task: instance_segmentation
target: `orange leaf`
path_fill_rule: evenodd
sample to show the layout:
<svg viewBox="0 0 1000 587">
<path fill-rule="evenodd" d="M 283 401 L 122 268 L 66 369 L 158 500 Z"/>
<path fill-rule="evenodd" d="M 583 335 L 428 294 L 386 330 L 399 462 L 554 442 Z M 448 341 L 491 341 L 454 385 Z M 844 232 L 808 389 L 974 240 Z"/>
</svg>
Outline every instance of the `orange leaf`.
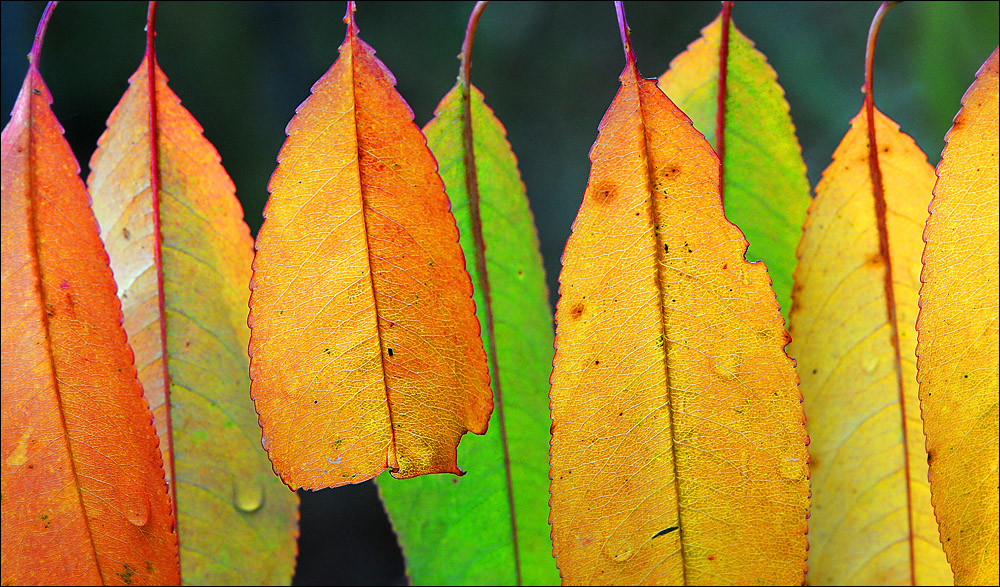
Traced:
<svg viewBox="0 0 1000 587">
<path fill-rule="evenodd" d="M 917 346 L 921 407 L 926 433 L 931 492 L 942 540 L 958 584 L 998 584 L 998 379 L 998 281 L 998 147 L 998 55 L 995 49 L 978 73 L 978 78 L 963 98 L 963 106 L 947 136 L 924 238 L 923 268 Z"/>
<path fill-rule="evenodd" d="M 29 70 L 2 138 L 2 454 L 2 584 L 174 584 L 178 583 L 177 543 L 155 435 L 121 325 L 122 316 L 114 284 L 77 163 L 49 106 L 52 99 L 35 65 L 37 40 Z"/>
<path fill-rule="evenodd" d="M 788 337 L 763 264 L 745 262 L 746 239 L 725 217 L 719 195 L 719 160 L 688 119 L 651 81 L 640 77 L 629 49 L 629 61 L 621 76 L 622 87 L 603 120 L 591 154 L 592 168 L 586 193 L 563 256 L 552 388 L 551 515 L 554 552 L 565 584 L 708 584 L 801 583 L 805 570 L 808 499 L 807 441 L 794 368 L 782 349 Z"/>
<path fill-rule="evenodd" d="M 436 165 L 408 107 L 394 89 L 395 79 L 358 35 L 351 3 L 345 20 L 349 28 L 337 62 L 313 87 L 313 93 L 293 118 L 270 185 L 271 195 L 256 245 L 250 312 L 252 390 L 269 454 L 276 471 L 290 487 L 319 488 L 363 481 L 388 468 L 399 478 L 437 472 L 459 473 L 456 446 L 465 431 L 484 433 L 492 407 L 487 368 L 457 231 Z"/>
<path fill-rule="evenodd" d="M 294 571 L 297 528 L 297 498 L 274 475 L 262 447 L 254 407 L 249 397 L 247 304 L 253 242 L 231 180 L 220 163 L 219 154 L 203 135 L 201 128 L 167 84 L 167 78 L 157 64 L 152 40 L 155 5 L 151 5 L 146 58 L 130 80 L 130 86 L 112 113 L 91 162 L 90 191 L 119 289 L 130 343 L 135 352 L 139 376 L 153 410 L 173 492 L 180 545 L 182 578 L 186 584 L 249 584 L 288 583 Z"/>
<path fill-rule="evenodd" d="M 811 442 L 812 510 L 810 518 L 809 582 L 816 584 L 951 584 L 953 579 L 938 540 L 927 481 L 927 466 L 916 391 L 915 332 L 922 238 L 934 177 L 923 151 L 891 120 L 875 109 L 875 127 L 885 206 L 882 216 L 888 238 L 889 264 L 880 254 L 880 224 L 870 172 L 867 121 L 864 109 L 855 117 L 817 188 L 798 250 L 800 261 L 795 273 L 789 354 L 797 361 Z M 890 324 L 890 302 L 897 328 Z M 885 279 L 891 267 L 891 282 Z"/>
</svg>

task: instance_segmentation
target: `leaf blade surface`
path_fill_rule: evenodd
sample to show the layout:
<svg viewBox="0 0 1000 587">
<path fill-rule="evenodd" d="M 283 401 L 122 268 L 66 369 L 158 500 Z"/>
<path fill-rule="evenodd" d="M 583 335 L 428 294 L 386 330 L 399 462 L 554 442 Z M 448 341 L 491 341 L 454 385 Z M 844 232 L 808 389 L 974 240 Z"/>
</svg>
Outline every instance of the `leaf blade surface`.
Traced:
<svg viewBox="0 0 1000 587">
<path fill-rule="evenodd" d="M 147 397 L 153 406 L 163 457 L 173 478 L 180 543 L 182 580 L 187 584 L 288 584 L 294 571 L 299 499 L 274 476 L 260 443 L 256 414 L 249 398 L 247 302 L 253 243 L 231 180 L 222 167 L 218 153 L 203 135 L 201 126 L 181 104 L 158 65 L 153 68 L 154 100 L 150 99 L 149 59 L 144 59 L 112 114 L 91 161 L 90 185 L 95 210 L 119 285 L 127 330 Z M 155 127 L 151 131 L 150 110 L 155 108 Z M 150 142 L 156 137 L 156 157 Z"/>
<path fill-rule="evenodd" d="M 809 433 L 813 497 L 810 524 L 809 581 L 817 584 L 876 583 L 934 585 L 954 582 L 939 544 L 927 480 L 927 464 L 916 389 L 915 334 L 922 228 L 926 220 L 934 174 L 922 151 L 893 121 L 875 109 L 878 164 L 881 171 L 890 259 L 884 260 L 880 251 L 879 220 L 870 172 L 867 120 L 864 109 L 857 115 L 824 174 L 804 228 L 795 275 L 789 354 L 797 361 Z M 893 303 L 899 342 L 894 342 L 888 307 Z M 886 288 L 887 263 L 892 269 L 892 296 Z M 898 362 L 894 345 L 900 346 Z"/>
<path fill-rule="evenodd" d="M 395 79 L 358 35 L 351 8 L 345 21 L 350 21 L 339 59 L 317 83 L 288 126 L 288 136 L 269 187 L 272 193 L 256 245 L 250 311 L 252 389 L 273 468 L 289 486 L 315 488 L 365 481 L 389 467 L 401 479 L 431 472 L 458 472 L 456 446 L 465 431 L 484 433 L 492 407 L 487 367 L 474 314 L 471 287 L 448 202 L 433 159 L 407 105 L 394 89 Z"/>
<path fill-rule="evenodd" d="M 49 106 L 52 98 L 34 65 L 30 66 L 10 120 L 2 135 L 3 182 L 2 251 L 3 282 L 2 327 L 2 475 L 3 479 L 2 554 L 3 584 L 168 584 L 178 582 L 177 540 L 149 409 L 143 398 L 121 323 L 121 308 L 114 295 L 115 287 L 77 163 Z"/>
<path fill-rule="evenodd" d="M 963 98 L 963 104 L 947 136 L 926 230 L 917 344 L 920 403 L 926 433 L 931 492 L 942 540 L 958 584 L 990 584 L 998 581 L 998 354 L 998 220 L 996 212 L 998 205 L 998 57 L 995 49 L 978 73 L 976 81 Z"/>
<path fill-rule="evenodd" d="M 494 390 L 502 389 L 504 422 L 495 421 L 484 437 L 465 439 L 460 464 L 471 473 L 460 479 L 430 476 L 399 482 L 382 475 L 378 485 L 408 560 L 408 572 L 414 584 L 514 584 L 516 579 L 512 537 L 516 532 L 522 583 L 535 585 L 558 583 L 558 574 L 552 557 L 547 519 L 549 418 L 546 398 L 552 355 L 552 324 L 536 231 L 515 158 L 507 139 L 504 127 L 484 101 L 481 91 L 470 87 L 474 146 L 486 263 L 493 310 L 494 338 L 483 328 L 484 346 L 495 345 L 500 374 L 491 364 L 491 378 Z M 461 88 L 457 85 L 444 97 L 424 131 L 447 189 L 475 288 L 475 300 L 481 326 L 484 322 L 483 277 L 471 261 L 476 254 L 466 177 Z M 505 426 L 511 455 L 510 470 L 505 470 L 500 426 Z M 511 513 L 508 496 L 515 502 Z"/>
<path fill-rule="evenodd" d="M 783 90 L 777 81 L 777 74 L 750 40 L 730 20 L 724 117 L 725 147 L 723 165 L 724 204 L 727 217 L 743 231 L 750 244 L 747 253 L 748 261 L 765 261 L 783 315 L 787 318 L 791 303 L 792 273 L 796 263 L 795 251 L 800 235 L 800 228 L 811 200 L 805 166 Z M 658 85 L 692 120 L 693 124 L 711 144 L 716 145 L 722 15 L 701 30 L 703 35 L 672 61 L 669 69 L 659 78 Z"/>
<path fill-rule="evenodd" d="M 604 118 L 591 155 L 592 175 L 563 258 L 552 386 L 551 515 L 554 552 L 564 582 L 601 584 L 801 582 L 805 567 L 808 497 L 805 431 L 795 373 L 783 349 L 787 336 L 762 264 L 745 263 L 745 239 L 724 216 L 718 194 L 718 159 L 684 114 L 630 63 L 621 76 L 622 87 Z"/>
</svg>

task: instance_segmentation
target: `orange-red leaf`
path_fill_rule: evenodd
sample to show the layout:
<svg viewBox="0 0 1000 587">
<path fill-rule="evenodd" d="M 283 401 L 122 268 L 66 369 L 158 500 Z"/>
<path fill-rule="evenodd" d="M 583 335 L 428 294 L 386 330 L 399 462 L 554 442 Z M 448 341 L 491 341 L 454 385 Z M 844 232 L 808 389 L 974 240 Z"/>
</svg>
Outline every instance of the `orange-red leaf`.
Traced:
<svg viewBox="0 0 1000 587">
<path fill-rule="evenodd" d="M 186 584 L 268 584 L 289 582 L 294 570 L 297 528 L 297 497 L 274 476 L 260 442 L 260 431 L 249 395 L 247 304 L 253 243 L 231 180 L 221 165 L 219 154 L 203 135 L 201 128 L 167 84 L 150 42 L 146 55 L 110 119 L 92 159 L 89 184 L 97 217 L 119 288 L 130 343 L 135 352 L 139 375 L 155 416 L 169 478 L 173 484 L 182 576 Z"/>
<path fill-rule="evenodd" d="M 2 137 L 2 394 L 2 584 L 174 584 L 178 582 L 177 543 L 155 433 L 126 341 L 115 285 L 75 159 L 49 106 L 52 99 L 36 68 L 31 66 Z"/>
<path fill-rule="evenodd" d="M 600 134 L 591 152 L 592 169 L 586 193 L 564 253 L 557 317 L 556 352 L 552 380 L 551 515 L 554 552 L 565 584 L 798 584 L 805 570 L 808 499 L 807 441 L 795 371 L 782 349 L 788 337 L 763 264 L 745 262 L 746 239 L 725 217 L 719 195 L 719 162 L 711 148 L 680 110 L 630 62 L 621 76 L 622 87 L 600 125 Z"/>
<path fill-rule="evenodd" d="M 351 7 L 346 18 L 349 27 L 337 61 L 317 83 L 288 126 L 288 135 L 269 187 L 271 195 L 256 245 L 250 314 L 252 391 L 273 468 L 289 486 L 315 488 L 361 482 L 388 468 L 399 478 L 437 472 L 458 472 L 456 446 L 465 431 L 484 433 L 492 407 L 487 368 L 458 234 L 436 165 L 407 105 L 394 90 L 395 79 L 358 35 Z"/>
<path fill-rule="evenodd" d="M 962 100 L 963 105 L 947 137 L 925 231 L 917 349 L 921 407 L 927 439 L 930 486 L 942 542 L 959 584 L 998 584 L 998 375 L 1000 352 L 998 341 L 998 261 L 998 126 L 998 54 L 995 49 L 978 73 L 978 78 Z"/>
</svg>

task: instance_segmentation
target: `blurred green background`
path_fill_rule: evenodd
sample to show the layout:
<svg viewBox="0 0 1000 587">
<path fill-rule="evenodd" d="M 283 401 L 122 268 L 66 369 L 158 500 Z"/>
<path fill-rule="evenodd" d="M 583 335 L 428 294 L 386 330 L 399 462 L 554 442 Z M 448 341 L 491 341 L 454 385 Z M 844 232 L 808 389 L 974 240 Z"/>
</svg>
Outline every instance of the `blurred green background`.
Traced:
<svg viewBox="0 0 1000 587">
<path fill-rule="evenodd" d="M 597 126 L 618 89 L 618 77 L 624 63 L 612 2 L 497 2 L 486 9 L 475 41 L 472 78 L 509 132 L 536 219 L 554 305 L 561 254 L 590 172 L 587 154 L 597 135 Z M 233 178 L 251 230 L 256 234 L 285 126 L 314 83 L 332 64 L 344 35 L 344 2 L 167 2 L 158 9 L 158 57 L 174 91 L 203 126 Z M 813 187 L 860 106 L 865 38 L 879 2 L 748 2 L 735 5 L 733 20 L 767 57 L 786 92 Z M 875 65 L 875 103 L 923 148 L 932 164 L 938 163 L 945 134 L 975 73 L 998 43 L 998 2 L 911 2 L 895 8 L 882 26 Z M 88 160 L 108 116 L 143 57 L 146 3 L 66 2 L 54 12 L 39 65 L 55 99 L 53 106 L 86 176 Z M 402 559 L 371 482 L 304 495 L 297 584 L 406 583 Z M 358 2 L 357 19 L 363 37 L 396 76 L 400 93 L 410 104 L 421 127 L 431 118 L 436 104 L 456 81 L 459 51 L 472 2 Z M 640 70 L 648 77 L 658 76 L 719 12 L 719 3 L 629 2 L 626 6 Z M 2 111 L 5 126 L 27 67 L 26 58 L 44 2 L 2 2 Z"/>
</svg>

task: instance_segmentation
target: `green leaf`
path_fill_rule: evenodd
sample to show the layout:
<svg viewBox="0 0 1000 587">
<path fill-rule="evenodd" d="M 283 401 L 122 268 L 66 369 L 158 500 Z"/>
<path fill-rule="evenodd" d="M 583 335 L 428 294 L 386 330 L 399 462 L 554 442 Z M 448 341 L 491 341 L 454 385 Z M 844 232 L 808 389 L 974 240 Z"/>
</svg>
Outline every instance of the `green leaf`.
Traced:
<svg viewBox="0 0 1000 587">
<path fill-rule="evenodd" d="M 379 479 L 380 490 L 407 558 L 409 574 L 414 584 L 512 584 L 517 582 L 514 542 L 515 529 L 521 580 L 524 584 L 558 584 L 559 576 L 552 556 L 548 518 L 548 452 L 549 438 L 548 383 L 553 352 L 552 320 L 537 236 L 519 172 L 504 129 L 475 87 L 471 88 L 474 149 L 485 252 L 486 276 L 477 269 L 465 163 L 461 88 L 457 84 L 438 105 L 436 116 L 424 129 L 450 197 L 470 275 L 474 283 L 477 312 L 490 365 L 496 407 L 485 437 L 466 436 L 459 448 L 459 465 L 468 474 L 462 477 L 431 475 L 400 481 L 383 474 Z M 493 332 L 486 326 L 484 293 L 487 280 L 492 302 Z M 504 434 L 509 452 L 509 466 L 505 465 Z"/>
<path fill-rule="evenodd" d="M 782 88 L 777 84 L 777 75 L 754 45 L 730 22 L 726 84 L 723 167 L 723 194 L 726 217 L 743 231 L 750 244 L 746 257 L 748 261 L 763 260 L 767 266 L 782 313 L 787 320 L 791 297 L 792 272 L 796 264 L 795 252 L 811 198 L 805 166 Z M 718 150 L 716 133 L 722 20 L 721 15 L 702 30 L 702 36 L 671 62 L 670 69 L 659 78 L 659 86 L 692 120 L 695 127 Z"/>
</svg>

